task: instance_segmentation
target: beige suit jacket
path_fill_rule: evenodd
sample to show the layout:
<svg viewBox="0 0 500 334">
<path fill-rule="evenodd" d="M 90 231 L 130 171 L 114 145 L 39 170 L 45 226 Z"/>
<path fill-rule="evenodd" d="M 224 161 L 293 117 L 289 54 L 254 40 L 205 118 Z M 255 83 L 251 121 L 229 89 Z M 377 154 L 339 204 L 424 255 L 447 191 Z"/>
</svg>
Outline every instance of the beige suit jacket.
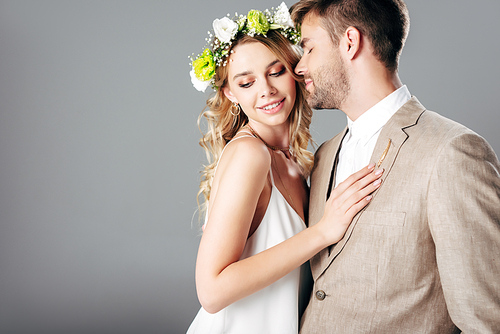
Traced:
<svg viewBox="0 0 500 334">
<path fill-rule="evenodd" d="M 301 333 L 457 333 L 500 333 L 500 167 L 497 156 L 485 140 L 467 128 L 426 109 L 413 97 L 385 125 L 378 139 L 371 161 L 378 161 L 390 139 L 392 143 L 381 167 L 385 169 L 382 186 L 376 191 L 370 204 L 355 217 L 343 239 L 333 247 L 325 249 L 310 260 L 314 286 L 308 307 L 302 318 Z M 309 225 L 313 225 L 319 221 L 323 214 L 330 178 L 345 130 L 322 145 L 315 155 L 315 165 L 311 178 Z"/>
</svg>

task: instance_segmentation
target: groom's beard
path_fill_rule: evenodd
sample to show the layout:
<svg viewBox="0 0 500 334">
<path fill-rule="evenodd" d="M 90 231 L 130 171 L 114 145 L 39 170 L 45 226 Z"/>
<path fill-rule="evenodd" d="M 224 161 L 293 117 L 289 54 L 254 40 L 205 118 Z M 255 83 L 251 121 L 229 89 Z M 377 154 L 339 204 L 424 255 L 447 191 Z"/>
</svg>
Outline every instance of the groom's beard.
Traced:
<svg viewBox="0 0 500 334">
<path fill-rule="evenodd" d="M 309 95 L 307 100 L 310 106 L 315 109 L 341 109 L 342 104 L 347 97 L 350 90 L 350 83 L 345 64 L 337 51 L 332 62 L 324 65 L 320 67 L 313 73 L 309 76 L 313 81 L 314 91 Z"/>
</svg>

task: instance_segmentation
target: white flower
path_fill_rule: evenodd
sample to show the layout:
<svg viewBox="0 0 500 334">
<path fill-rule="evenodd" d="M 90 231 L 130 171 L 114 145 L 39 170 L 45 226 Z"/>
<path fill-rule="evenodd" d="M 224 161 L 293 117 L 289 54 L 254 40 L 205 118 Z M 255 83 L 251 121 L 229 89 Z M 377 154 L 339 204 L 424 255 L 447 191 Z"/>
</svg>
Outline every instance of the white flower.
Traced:
<svg viewBox="0 0 500 334">
<path fill-rule="evenodd" d="M 197 78 L 194 72 L 194 70 L 193 68 L 190 72 L 191 81 L 193 85 L 198 91 L 205 92 L 206 88 L 211 85 L 212 80 L 202 81 Z"/>
<path fill-rule="evenodd" d="M 283 25 L 281 26 L 294 28 L 294 24 L 290 16 L 289 11 L 285 3 L 283 2 L 277 7 L 277 11 L 275 12 L 274 19 L 274 24 Z"/>
<path fill-rule="evenodd" d="M 216 36 L 221 42 L 225 43 L 229 43 L 234 36 L 238 30 L 238 24 L 232 20 L 227 17 L 223 17 L 222 19 L 215 19 L 213 22 L 213 28 Z"/>
</svg>

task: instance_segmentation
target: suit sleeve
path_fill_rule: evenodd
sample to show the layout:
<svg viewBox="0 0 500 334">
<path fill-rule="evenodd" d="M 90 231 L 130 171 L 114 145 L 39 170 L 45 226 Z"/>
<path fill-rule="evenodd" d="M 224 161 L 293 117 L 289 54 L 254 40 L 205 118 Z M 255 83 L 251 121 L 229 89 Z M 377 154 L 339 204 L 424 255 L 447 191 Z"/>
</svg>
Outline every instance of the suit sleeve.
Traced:
<svg viewBox="0 0 500 334">
<path fill-rule="evenodd" d="M 500 333 L 500 168 L 498 159 L 489 144 L 481 137 L 470 132 L 455 136 L 443 148 L 439 154 L 431 176 L 428 195 L 428 222 L 435 245 L 438 269 L 447 306 L 451 319 L 463 333 Z"/>
</svg>

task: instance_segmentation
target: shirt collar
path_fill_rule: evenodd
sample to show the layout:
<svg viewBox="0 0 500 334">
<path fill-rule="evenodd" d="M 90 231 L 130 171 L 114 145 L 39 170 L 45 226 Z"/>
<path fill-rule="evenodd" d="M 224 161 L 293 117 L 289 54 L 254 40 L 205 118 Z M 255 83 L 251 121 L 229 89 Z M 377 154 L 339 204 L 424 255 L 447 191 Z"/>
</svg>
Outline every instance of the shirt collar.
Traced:
<svg viewBox="0 0 500 334">
<path fill-rule="evenodd" d="M 347 119 L 349 132 L 348 134 L 350 140 L 352 138 L 361 140 L 361 143 L 365 143 L 379 131 L 387 122 L 411 97 L 411 95 L 406 85 L 404 85 L 390 94 L 364 113 L 355 121 L 352 121 L 348 116 Z"/>
</svg>

